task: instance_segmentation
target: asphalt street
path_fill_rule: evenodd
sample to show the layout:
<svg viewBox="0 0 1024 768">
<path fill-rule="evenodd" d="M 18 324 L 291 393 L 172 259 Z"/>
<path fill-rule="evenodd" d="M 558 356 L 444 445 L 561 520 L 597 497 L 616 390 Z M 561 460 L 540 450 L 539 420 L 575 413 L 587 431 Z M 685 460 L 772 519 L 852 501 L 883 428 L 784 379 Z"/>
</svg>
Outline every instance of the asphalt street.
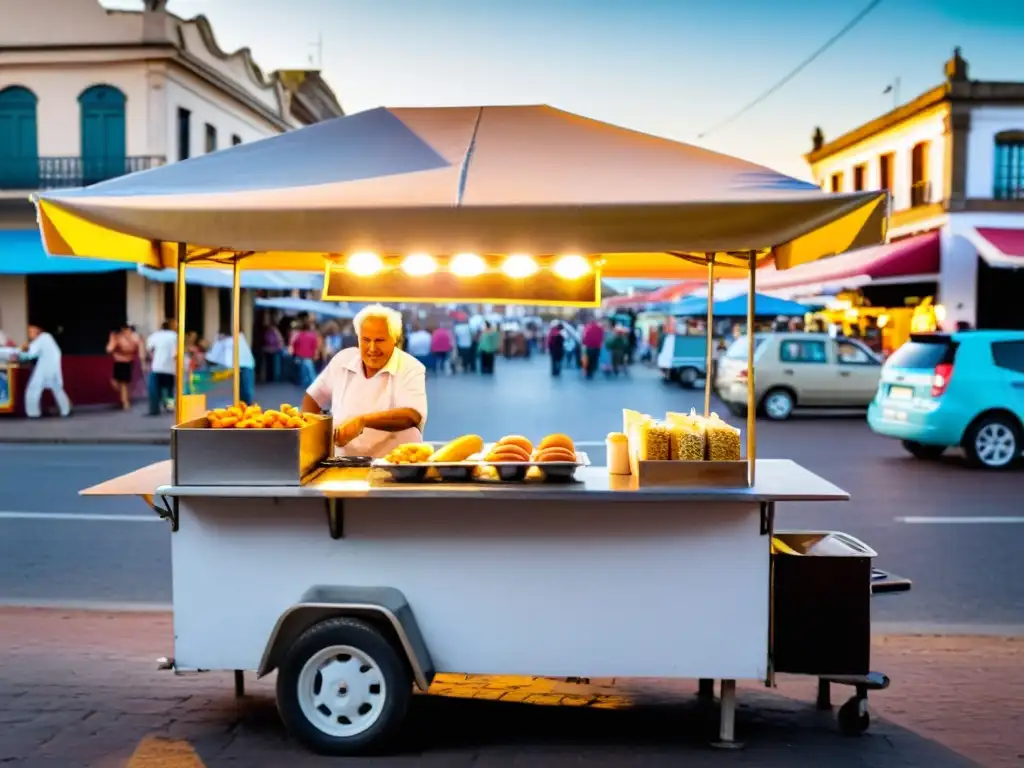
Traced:
<svg viewBox="0 0 1024 768">
<path fill-rule="evenodd" d="M 918 628 L 1008 631 L 1024 626 L 1024 531 L 1020 500 L 1024 484 L 1024 469 L 992 474 L 969 470 L 956 455 L 931 464 L 911 459 L 896 442 L 873 436 L 861 416 L 797 418 L 784 424 L 758 422 L 759 457 L 794 459 L 852 493 L 850 503 L 779 505 L 777 528 L 842 530 L 863 540 L 880 553 L 877 564 L 914 580 L 911 593 L 878 597 L 874 603 L 876 622 Z M 167 604 L 171 597 L 169 531 L 140 501 L 77 496 L 79 489 L 167 456 L 166 446 L 0 445 L 0 604 Z M 603 438 L 620 427 L 623 406 L 652 413 L 701 407 L 702 394 L 661 383 L 650 370 L 636 369 L 631 379 L 581 381 L 574 370 L 552 381 L 542 359 L 529 362 L 500 362 L 493 380 L 470 376 L 440 377 L 429 382 L 428 440 L 441 440 L 472 431 L 491 439 L 513 432 L 535 437 L 557 430 L 574 436 L 595 464 L 604 462 Z"/>
</svg>

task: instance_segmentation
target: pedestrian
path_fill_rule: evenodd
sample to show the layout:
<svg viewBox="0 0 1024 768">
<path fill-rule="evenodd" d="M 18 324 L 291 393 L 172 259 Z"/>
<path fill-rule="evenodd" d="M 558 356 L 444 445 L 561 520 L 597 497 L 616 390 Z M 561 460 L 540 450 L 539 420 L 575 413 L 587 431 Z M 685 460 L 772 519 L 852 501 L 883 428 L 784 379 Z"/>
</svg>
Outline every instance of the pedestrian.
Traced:
<svg viewBox="0 0 1024 768">
<path fill-rule="evenodd" d="M 116 330 L 109 334 L 106 350 L 113 360 L 111 386 L 118 395 L 121 408 L 126 411 L 130 409 L 130 389 L 136 362 L 139 358 L 142 345 L 137 333 L 130 323 L 125 322 Z"/>
<path fill-rule="evenodd" d="M 317 376 L 316 362 L 319 357 L 321 349 L 320 337 L 313 328 L 312 322 L 307 320 L 300 325 L 289 341 L 289 352 L 298 370 L 300 386 L 305 390 L 310 386 Z"/>
<path fill-rule="evenodd" d="M 161 329 L 147 337 L 146 349 L 149 360 L 148 391 L 149 408 L 148 415 L 159 416 L 163 409 L 168 409 L 168 401 L 172 400 L 175 393 L 175 378 L 177 374 L 177 336 L 175 320 L 162 322 Z"/>
<path fill-rule="evenodd" d="M 582 336 L 582 340 L 586 358 L 585 366 L 587 379 L 592 379 L 600 364 L 601 351 L 604 345 L 604 332 L 597 320 L 593 318 L 585 325 Z"/>
<path fill-rule="evenodd" d="M 250 405 L 255 403 L 256 399 L 255 388 L 255 359 L 244 333 L 240 333 L 238 338 L 239 356 L 239 399 L 243 402 Z M 217 366 L 227 369 L 233 370 L 234 352 L 234 340 L 231 334 L 222 329 L 216 342 L 206 356 L 207 360 Z"/>
<path fill-rule="evenodd" d="M 454 327 L 454 333 L 456 346 L 458 353 L 458 359 L 463 372 L 475 372 L 476 368 L 475 356 L 473 346 L 473 333 L 468 321 L 458 321 Z"/>
<path fill-rule="evenodd" d="M 448 372 L 450 365 L 450 359 L 455 346 L 453 334 L 446 324 L 442 324 L 433 331 L 431 341 L 431 357 L 435 372 Z"/>
<path fill-rule="evenodd" d="M 482 375 L 493 375 L 494 371 L 495 356 L 498 351 L 500 343 L 500 333 L 497 329 L 490 321 L 486 321 L 480 335 L 478 343 L 478 349 L 480 357 L 480 370 Z"/>
<path fill-rule="evenodd" d="M 323 331 L 323 358 L 325 365 L 342 347 L 343 342 L 341 333 L 337 323 L 332 321 L 325 324 Z"/>
<path fill-rule="evenodd" d="M 348 323 L 342 328 L 341 339 L 341 348 L 344 349 L 354 348 L 358 346 L 358 339 L 354 331 L 352 323 Z"/>
<path fill-rule="evenodd" d="M 418 324 L 409 336 L 406 351 L 422 364 L 428 372 L 434 370 L 434 365 L 431 350 L 432 337 L 430 332 Z"/>
<path fill-rule="evenodd" d="M 276 325 L 268 323 L 264 328 L 262 350 L 266 382 L 276 382 L 281 380 L 281 366 L 284 349 L 284 339 L 279 329 Z"/>
<path fill-rule="evenodd" d="M 38 325 L 30 324 L 27 329 L 29 343 L 25 345 L 21 359 L 34 360 L 34 368 L 25 388 L 25 413 L 30 418 L 39 418 L 41 414 L 41 398 L 44 390 L 51 390 L 62 418 L 70 415 L 71 405 L 70 400 L 64 389 L 62 370 L 62 354 L 59 346 L 51 334 L 42 330 Z"/>
<path fill-rule="evenodd" d="M 546 339 L 546 347 L 551 363 L 551 373 L 552 377 L 560 377 L 563 359 L 565 351 L 565 338 L 562 331 L 561 323 L 556 321 L 552 326 Z"/>
</svg>

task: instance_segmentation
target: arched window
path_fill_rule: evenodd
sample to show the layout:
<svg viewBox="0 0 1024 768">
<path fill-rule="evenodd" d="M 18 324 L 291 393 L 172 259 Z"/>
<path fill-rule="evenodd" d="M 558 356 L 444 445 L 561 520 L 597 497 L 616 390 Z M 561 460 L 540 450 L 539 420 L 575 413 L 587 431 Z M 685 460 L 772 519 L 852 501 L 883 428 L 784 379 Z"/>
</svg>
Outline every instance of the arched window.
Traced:
<svg viewBox="0 0 1024 768">
<path fill-rule="evenodd" d="M 23 86 L 10 86 L 0 90 L 0 189 L 37 189 L 39 184 L 39 169 L 36 115 L 37 98 L 33 92 Z"/>
<path fill-rule="evenodd" d="M 82 179 L 84 185 L 95 183 L 123 175 L 127 172 L 125 124 L 125 108 L 126 98 L 122 91 L 110 85 L 95 85 L 80 93 Z"/>
<path fill-rule="evenodd" d="M 994 189 L 993 198 L 1003 200 L 1019 200 L 1024 199 L 1024 129 L 1000 132 L 995 138 L 995 160 Z"/>
</svg>

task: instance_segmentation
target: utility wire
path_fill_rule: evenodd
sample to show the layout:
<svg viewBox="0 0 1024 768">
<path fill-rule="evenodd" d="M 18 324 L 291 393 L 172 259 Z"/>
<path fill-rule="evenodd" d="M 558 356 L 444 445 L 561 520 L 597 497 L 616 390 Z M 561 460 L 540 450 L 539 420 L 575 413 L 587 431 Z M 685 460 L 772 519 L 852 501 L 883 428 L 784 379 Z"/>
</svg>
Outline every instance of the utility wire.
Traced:
<svg viewBox="0 0 1024 768">
<path fill-rule="evenodd" d="M 871 0 L 860 12 L 837 33 L 827 41 L 818 49 L 772 86 L 735 113 L 699 134 L 697 138 L 704 138 L 717 130 L 730 124 L 757 106 L 783 87 L 854 28 L 884 0 Z"/>
</svg>

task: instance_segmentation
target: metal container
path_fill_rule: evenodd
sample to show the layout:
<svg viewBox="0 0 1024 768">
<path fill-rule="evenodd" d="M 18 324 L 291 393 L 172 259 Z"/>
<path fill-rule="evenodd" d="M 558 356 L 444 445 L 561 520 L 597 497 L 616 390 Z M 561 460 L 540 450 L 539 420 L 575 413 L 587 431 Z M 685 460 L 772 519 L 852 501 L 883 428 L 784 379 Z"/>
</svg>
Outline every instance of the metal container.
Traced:
<svg viewBox="0 0 1024 768">
<path fill-rule="evenodd" d="M 181 486 L 299 486 L 311 471 L 332 452 L 332 417 L 324 416 L 300 429 L 211 429 L 205 417 L 182 423 L 172 429 L 171 449 L 173 464 L 173 484 Z"/>
</svg>

